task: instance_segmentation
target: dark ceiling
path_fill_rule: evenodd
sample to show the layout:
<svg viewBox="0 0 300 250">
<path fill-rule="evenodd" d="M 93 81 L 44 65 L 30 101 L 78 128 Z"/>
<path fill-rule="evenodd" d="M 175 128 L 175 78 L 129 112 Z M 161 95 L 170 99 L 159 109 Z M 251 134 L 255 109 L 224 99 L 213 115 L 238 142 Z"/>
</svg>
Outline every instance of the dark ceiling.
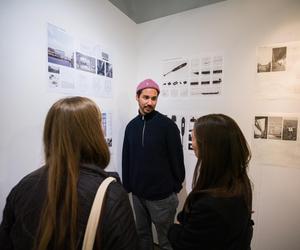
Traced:
<svg viewBox="0 0 300 250">
<path fill-rule="evenodd" d="M 223 1 L 226 0 L 108 0 L 113 4 L 136 23 L 138 24 L 162 17 L 174 14 L 196 8 Z"/>
</svg>

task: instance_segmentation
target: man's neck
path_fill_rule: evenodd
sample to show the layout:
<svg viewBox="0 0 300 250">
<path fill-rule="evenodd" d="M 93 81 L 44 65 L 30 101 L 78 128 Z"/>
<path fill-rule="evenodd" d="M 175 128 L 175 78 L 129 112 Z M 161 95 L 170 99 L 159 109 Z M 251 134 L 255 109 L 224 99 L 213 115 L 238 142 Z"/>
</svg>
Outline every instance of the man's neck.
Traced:
<svg viewBox="0 0 300 250">
<path fill-rule="evenodd" d="M 141 116 L 147 116 L 152 114 L 155 113 L 155 110 L 153 110 L 149 113 L 146 113 L 142 112 L 139 108 L 139 111 L 138 111 Z"/>
</svg>

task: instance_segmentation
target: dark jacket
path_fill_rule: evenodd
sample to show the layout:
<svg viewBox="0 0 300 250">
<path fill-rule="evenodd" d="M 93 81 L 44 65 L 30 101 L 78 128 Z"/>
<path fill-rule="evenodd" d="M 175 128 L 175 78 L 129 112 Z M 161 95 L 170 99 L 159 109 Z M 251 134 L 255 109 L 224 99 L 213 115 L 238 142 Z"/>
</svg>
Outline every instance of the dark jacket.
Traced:
<svg viewBox="0 0 300 250">
<path fill-rule="evenodd" d="M 189 212 L 183 211 L 178 214 L 177 218 L 180 224 L 175 224 L 170 228 L 168 238 L 174 250 L 246 250 L 250 249 L 250 242 L 252 237 L 253 227 L 252 229 L 253 222 L 250 218 L 248 210 L 243 199 L 235 197 L 227 198 L 218 198 L 207 195 L 203 195 L 193 200 L 190 207 Z"/>
<path fill-rule="evenodd" d="M 123 183 L 126 190 L 139 197 L 150 200 L 158 200 L 166 198 L 173 193 L 177 193 L 181 190 L 185 175 L 185 171 L 183 157 L 183 153 L 179 130 L 174 122 L 157 111 L 154 111 L 144 116 L 140 114 L 128 123 L 125 132 L 123 147 L 122 163 Z"/>
<path fill-rule="evenodd" d="M 0 249 L 3 250 L 13 249 L 18 250 L 28 250 L 32 248 L 39 221 L 40 214 L 46 194 L 47 176 L 45 166 L 33 172 L 25 177 L 13 188 L 8 197 L 3 214 L 3 220 L 0 226 Z M 137 237 L 132 211 L 127 194 L 119 182 L 112 182 L 109 187 L 104 205 L 104 212 L 100 230 L 101 234 L 101 250 L 118 250 L 122 249 L 131 250 L 136 249 Z M 91 207 L 97 190 L 100 184 L 109 174 L 97 166 L 91 165 L 82 165 L 80 169 L 80 174 L 78 184 L 78 200 L 79 204 L 78 219 L 78 236 L 77 249 L 81 249 L 86 226 Z"/>
</svg>

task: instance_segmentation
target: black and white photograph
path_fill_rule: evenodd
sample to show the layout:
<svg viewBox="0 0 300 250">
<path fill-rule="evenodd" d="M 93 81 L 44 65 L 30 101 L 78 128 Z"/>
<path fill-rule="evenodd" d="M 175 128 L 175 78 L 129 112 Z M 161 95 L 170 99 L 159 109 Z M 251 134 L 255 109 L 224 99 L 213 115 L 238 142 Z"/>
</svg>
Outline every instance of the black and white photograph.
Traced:
<svg viewBox="0 0 300 250">
<path fill-rule="evenodd" d="M 51 73 L 59 74 L 60 72 L 60 68 L 56 66 L 50 65 L 49 63 L 48 68 L 48 72 Z"/>
<path fill-rule="evenodd" d="M 287 118 L 283 120 L 283 134 L 282 139 L 285 140 L 291 141 L 295 141 L 297 140 L 297 136 L 298 120 L 297 118 L 292 119 L 292 118 L 287 119 Z"/>
<path fill-rule="evenodd" d="M 92 73 L 96 73 L 96 59 L 93 57 L 88 56 L 83 54 L 79 52 L 76 52 L 76 68 L 78 69 Z"/>
<path fill-rule="evenodd" d="M 257 73 L 271 72 L 272 51 L 273 50 L 269 47 L 259 47 L 257 50 Z"/>
<path fill-rule="evenodd" d="M 97 74 L 100 75 L 105 76 L 105 64 L 106 64 L 103 60 L 99 60 L 98 58 L 97 63 Z"/>
<path fill-rule="evenodd" d="M 105 52 L 102 52 L 101 55 L 102 55 L 102 59 L 106 61 L 110 61 L 109 54 Z"/>
<path fill-rule="evenodd" d="M 63 66 L 72 67 L 73 69 L 74 65 L 74 53 L 72 52 L 69 54 L 65 51 L 48 47 L 48 62 L 61 65 Z"/>
<path fill-rule="evenodd" d="M 113 68 L 111 63 L 106 62 L 105 64 L 106 64 L 105 68 L 106 72 L 106 77 L 113 78 Z"/>
<path fill-rule="evenodd" d="M 59 28 L 51 24 L 48 24 L 48 62 L 61 65 L 64 66 L 73 68 L 74 66 L 74 41 L 72 37 L 67 34 Z"/>
<path fill-rule="evenodd" d="M 281 117 L 275 117 L 271 116 L 269 117 L 268 118 L 268 133 L 267 137 L 268 139 L 281 140 L 282 134 L 282 124 L 283 118 Z"/>
<path fill-rule="evenodd" d="M 285 71 L 286 69 L 286 61 L 287 51 L 287 47 L 279 47 L 277 48 L 273 48 L 272 51 L 272 71 Z"/>
<path fill-rule="evenodd" d="M 255 116 L 254 131 L 254 138 L 256 139 L 260 138 L 261 139 L 267 139 L 267 135 L 268 121 L 268 117 L 266 116 Z"/>
</svg>

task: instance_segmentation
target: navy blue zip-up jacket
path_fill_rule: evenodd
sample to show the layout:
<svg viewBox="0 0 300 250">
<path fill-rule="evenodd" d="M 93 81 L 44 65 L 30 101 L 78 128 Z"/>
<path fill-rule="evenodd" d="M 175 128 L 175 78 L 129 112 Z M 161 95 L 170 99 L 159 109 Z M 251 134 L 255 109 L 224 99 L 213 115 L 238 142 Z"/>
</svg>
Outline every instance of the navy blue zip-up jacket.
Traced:
<svg viewBox="0 0 300 250">
<path fill-rule="evenodd" d="M 138 197 L 150 200 L 158 200 L 163 199 L 174 193 L 178 193 L 181 189 L 185 176 L 185 172 L 182 147 L 179 130 L 174 122 L 157 111 L 153 111 L 145 116 L 140 114 L 128 123 L 126 128 L 124 138 L 122 158 L 122 176 L 123 184 L 127 192 L 131 192 Z"/>
</svg>

